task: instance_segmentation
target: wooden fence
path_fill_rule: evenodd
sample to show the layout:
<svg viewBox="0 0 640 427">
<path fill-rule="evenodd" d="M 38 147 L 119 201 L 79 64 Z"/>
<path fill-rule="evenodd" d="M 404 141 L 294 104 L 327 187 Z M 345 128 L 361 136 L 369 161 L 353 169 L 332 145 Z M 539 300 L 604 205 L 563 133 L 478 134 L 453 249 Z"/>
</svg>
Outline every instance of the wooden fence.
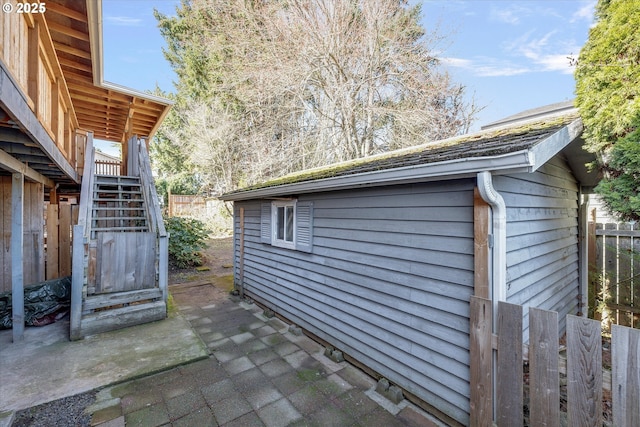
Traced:
<svg viewBox="0 0 640 427">
<path fill-rule="evenodd" d="M 206 212 L 206 201 L 202 196 L 192 195 L 177 195 L 169 194 L 168 201 L 168 213 L 169 217 L 178 216 L 199 216 Z"/>
<path fill-rule="evenodd" d="M 600 308 L 593 313 L 593 317 L 602 321 L 606 325 L 613 323 L 630 327 L 640 328 L 640 224 L 626 223 L 610 223 L 604 224 L 589 222 L 589 247 L 591 272 L 590 276 L 590 307 Z"/>
<path fill-rule="evenodd" d="M 65 202 L 58 204 L 47 204 L 45 213 L 46 223 L 46 279 L 53 279 L 71 275 L 71 253 L 72 231 L 73 224 L 77 223 L 78 213 L 78 205 Z"/>
<path fill-rule="evenodd" d="M 570 315 L 567 318 L 566 347 L 566 364 L 560 354 L 557 313 L 533 308 L 529 309 L 530 338 L 528 347 L 522 344 L 522 306 L 500 302 L 498 306 L 496 335 L 492 334 L 493 310 L 492 301 L 474 296 L 471 300 L 470 358 L 471 372 L 470 426 L 521 426 L 525 424 L 524 403 L 524 361 L 528 360 L 528 424 L 532 426 L 560 426 L 561 410 L 561 397 L 560 377 L 564 370 L 566 377 L 566 413 L 568 426 L 603 426 L 603 387 L 610 389 L 612 402 L 612 419 L 607 421 L 618 427 L 640 426 L 640 330 L 613 324 L 611 342 L 612 368 L 610 385 L 602 379 L 608 378 L 602 367 L 602 351 L 601 326 L 599 321 Z M 496 376 L 494 389 L 493 374 L 495 365 Z"/>
</svg>

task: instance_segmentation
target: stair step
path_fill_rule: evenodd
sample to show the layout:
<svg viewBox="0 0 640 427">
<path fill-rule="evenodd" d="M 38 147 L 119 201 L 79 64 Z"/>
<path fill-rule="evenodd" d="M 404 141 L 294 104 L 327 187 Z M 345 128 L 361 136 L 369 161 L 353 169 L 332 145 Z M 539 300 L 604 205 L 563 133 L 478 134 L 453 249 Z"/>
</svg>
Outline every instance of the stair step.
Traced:
<svg viewBox="0 0 640 427">
<path fill-rule="evenodd" d="M 105 182 L 109 183 L 118 182 L 139 182 L 140 178 L 137 176 L 125 176 L 121 175 L 117 176 L 113 175 L 100 175 L 96 174 L 94 177 L 94 182 Z"/>
<path fill-rule="evenodd" d="M 158 299 L 162 298 L 162 291 L 158 288 L 147 289 L 101 294 L 89 295 L 83 302 L 83 312 L 85 312 L 106 307 L 124 304 L 137 303 L 146 300 Z"/>
<path fill-rule="evenodd" d="M 107 211 L 111 210 L 118 211 L 140 211 L 144 212 L 146 209 L 143 207 L 113 207 L 105 206 L 107 207 L 99 206 L 94 206 L 92 209 L 95 211 Z"/>
<path fill-rule="evenodd" d="M 81 322 L 81 336 L 85 336 L 127 327 L 158 320 L 166 319 L 167 309 L 165 301 L 154 301 L 152 302 L 144 303 L 106 310 L 96 312 L 82 315 Z"/>
<path fill-rule="evenodd" d="M 134 190 L 95 190 L 94 193 L 107 194 L 138 194 L 142 195 L 142 191 Z"/>
<path fill-rule="evenodd" d="M 127 198 L 93 198 L 94 202 L 144 202 L 144 199 L 140 198 L 133 198 L 135 199 Z"/>
<path fill-rule="evenodd" d="M 105 221 L 124 220 L 138 221 L 142 220 L 146 221 L 146 217 L 142 216 L 105 216 L 103 217 L 93 217 L 92 220 L 95 221 Z"/>
<path fill-rule="evenodd" d="M 129 181 L 94 181 L 94 187 L 121 187 L 119 186 L 126 187 L 140 187 L 143 185 L 139 183 L 141 182 Z"/>
<path fill-rule="evenodd" d="M 112 227 L 92 227 L 91 231 L 94 232 L 116 232 L 139 231 L 144 231 L 142 232 L 148 231 L 149 227 L 147 226 L 136 226 L 128 227 L 124 226 L 122 227 L 114 226 Z"/>
</svg>

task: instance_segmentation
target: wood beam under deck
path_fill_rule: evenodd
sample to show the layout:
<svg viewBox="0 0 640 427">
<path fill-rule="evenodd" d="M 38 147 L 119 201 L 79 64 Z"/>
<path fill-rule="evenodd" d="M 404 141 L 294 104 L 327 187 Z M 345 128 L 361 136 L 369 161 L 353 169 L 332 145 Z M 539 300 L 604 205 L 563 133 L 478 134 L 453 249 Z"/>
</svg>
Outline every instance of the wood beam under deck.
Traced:
<svg viewBox="0 0 640 427">
<path fill-rule="evenodd" d="M 29 167 L 4 151 L 0 149 L 0 168 L 8 171 L 14 174 L 19 173 L 30 180 L 41 183 L 46 187 L 51 188 L 55 188 L 55 182 L 49 178 Z"/>
</svg>

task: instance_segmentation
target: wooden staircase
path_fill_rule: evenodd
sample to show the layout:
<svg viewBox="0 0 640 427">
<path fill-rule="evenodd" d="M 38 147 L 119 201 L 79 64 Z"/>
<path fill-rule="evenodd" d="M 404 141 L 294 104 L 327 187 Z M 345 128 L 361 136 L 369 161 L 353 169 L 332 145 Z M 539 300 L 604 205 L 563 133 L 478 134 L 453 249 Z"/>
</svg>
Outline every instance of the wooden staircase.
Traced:
<svg viewBox="0 0 640 427">
<path fill-rule="evenodd" d="M 92 214 L 92 238 L 96 238 L 94 233 L 108 231 L 133 232 L 147 232 L 149 228 L 145 204 L 139 177 L 123 176 L 95 175 Z"/>
<path fill-rule="evenodd" d="M 74 227 L 73 268 L 71 308 L 71 340 L 81 339 L 86 336 L 163 319 L 167 316 L 168 235 L 164 227 L 144 141 L 133 138 L 129 142 L 129 152 L 133 159 L 129 169 L 135 176 L 100 175 L 94 173 L 93 163 L 94 155 L 93 147 L 88 144 L 88 155 L 85 160 L 85 170 L 90 172 L 84 175 L 80 202 L 78 225 Z"/>
</svg>

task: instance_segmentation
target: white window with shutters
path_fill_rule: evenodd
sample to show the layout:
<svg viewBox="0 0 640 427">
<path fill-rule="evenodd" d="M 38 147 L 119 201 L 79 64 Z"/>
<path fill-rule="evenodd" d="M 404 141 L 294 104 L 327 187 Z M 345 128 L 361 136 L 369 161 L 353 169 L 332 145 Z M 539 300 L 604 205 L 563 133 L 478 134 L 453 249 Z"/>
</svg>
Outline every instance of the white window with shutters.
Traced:
<svg viewBox="0 0 640 427">
<path fill-rule="evenodd" d="M 261 209 L 261 242 L 275 246 L 307 252 L 311 252 L 312 248 L 312 230 L 313 206 L 312 202 L 301 202 L 294 199 L 289 200 L 278 200 L 267 203 L 263 203 Z"/>
<path fill-rule="evenodd" d="M 295 215 L 296 207 L 296 201 L 294 200 L 286 201 L 276 201 L 272 202 L 271 213 L 272 216 L 271 221 L 272 227 L 271 236 L 273 245 L 286 248 L 295 249 L 295 239 L 296 219 Z"/>
</svg>

